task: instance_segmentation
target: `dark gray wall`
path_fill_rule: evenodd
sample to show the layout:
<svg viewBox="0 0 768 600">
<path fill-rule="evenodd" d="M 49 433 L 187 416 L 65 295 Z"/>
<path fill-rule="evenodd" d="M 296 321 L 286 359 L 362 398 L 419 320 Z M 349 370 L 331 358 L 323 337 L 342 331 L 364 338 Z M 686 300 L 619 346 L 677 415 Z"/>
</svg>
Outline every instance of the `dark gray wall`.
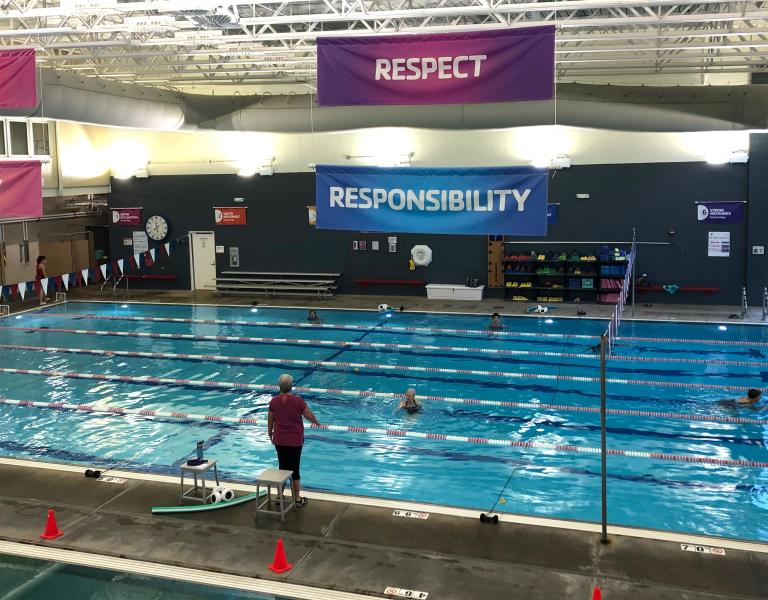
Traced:
<svg viewBox="0 0 768 600">
<path fill-rule="evenodd" d="M 638 301 L 716 304 L 738 304 L 745 279 L 746 224 L 720 225 L 705 224 L 697 221 L 695 201 L 747 201 L 748 165 L 714 165 L 698 162 L 582 166 L 552 173 L 550 181 L 550 201 L 559 203 L 560 223 L 550 226 L 547 240 L 625 241 L 632 239 L 632 228 L 636 228 L 637 240 L 647 242 L 669 242 L 672 246 L 641 245 L 638 250 L 637 273 L 647 273 L 654 284 L 721 288 L 721 292 L 709 295 L 679 292 L 674 295 L 646 293 L 638 294 Z M 729 258 L 707 257 L 708 231 L 729 231 L 731 235 L 731 254 Z M 589 193 L 591 198 L 585 200 L 576 198 L 576 193 Z"/>
<path fill-rule="evenodd" d="M 354 283 L 355 279 L 415 279 L 436 283 L 458 283 L 471 276 L 485 279 L 487 245 L 485 236 L 459 236 L 408 234 L 379 234 L 321 230 L 309 225 L 307 207 L 314 204 L 315 173 L 295 173 L 245 179 L 234 175 L 162 176 L 145 179 L 113 180 L 110 207 L 142 206 L 144 219 L 155 212 L 164 216 L 170 221 L 169 238 L 176 238 L 191 230 L 215 231 L 217 245 L 225 245 L 225 255 L 217 255 L 217 271 L 231 270 L 228 265 L 229 246 L 240 247 L 241 271 L 342 272 L 341 291 L 351 293 L 424 294 L 423 288 L 391 285 L 362 287 Z M 247 207 L 247 226 L 215 226 L 212 206 L 237 206 L 231 201 L 235 196 L 244 198 Z M 179 275 L 173 287 L 189 289 L 189 258 L 184 247 L 166 269 Z M 410 248 L 416 244 L 427 244 L 433 249 L 433 262 L 430 267 L 409 271 Z M 114 257 L 128 253 L 122 246 L 122 238 L 131 236 L 131 228 L 113 226 L 111 246 Z M 388 253 L 387 235 L 395 235 L 398 241 L 396 253 Z M 352 240 L 366 240 L 367 251 L 352 251 Z M 380 251 L 370 250 L 373 239 L 380 242 Z M 157 282 L 153 287 L 169 287 Z"/>
<path fill-rule="evenodd" d="M 768 134 L 750 134 L 749 198 L 748 211 L 747 277 L 748 281 L 749 304 L 757 306 L 761 304 L 763 290 L 768 284 L 768 255 L 751 255 L 753 245 L 764 246 L 768 251 Z"/>
<path fill-rule="evenodd" d="M 486 237 L 398 234 L 398 253 L 387 253 L 386 234 L 364 234 L 341 231 L 321 231 L 308 224 L 306 206 L 314 203 L 314 173 L 297 173 L 245 179 L 233 175 L 152 177 L 140 180 L 112 181 L 111 207 L 144 206 L 144 218 L 156 212 L 169 218 L 173 239 L 191 230 L 214 230 L 217 244 L 226 246 L 227 254 L 218 256 L 218 270 L 228 270 L 228 247 L 240 247 L 242 271 L 344 272 L 341 291 L 354 292 L 423 294 L 423 289 L 392 286 L 362 288 L 354 284 L 353 279 L 419 279 L 435 283 L 461 282 L 471 275 L 486 280 Z M 640 246 L 638 272 L 647 272 L 655 283 L 722 288 L 717 294 L 641 294 L 639 301 L 737 304 L 746 276 L 747 224 L 714 227 L 697 222 L 695 201 L 747 201 L 749 172 L 746 165 L 711 166 L 702 162 L 577 166 L 550 174 L 550 201 L 560 203 L 560 223 L 551 226 L 546 241 L 630 241 L 634 226 L 640 241 L 671 242 L 672 246 Z M 232 206 L 233 197 L 243 197 L 248 208 L 248 226 L 214 226 L 212 206 Z M 731 258 L 707 258 L 707 233 L 711 230 L 732 232 Z M 189 288 L 188 258 L 183 247 L 173 260 L 158 267 L 179 275 L 174 287 Z M 408 271 L 410 248 L 415 244 L 427 244 L 433 249 L 434 261 L 430 267 Z M 121 238 L 130 236 L 130 229 L 113 227 L 111 242 L 114 257 L 127 253 Z M 751 197 L 750 211 L 762 218 L 768 210 L 768 193 L 759 198 Z M 381 251 L 352 251 L 352 240 L 380 241 Z M 534 248 L 537 240 L 527 237 L 522 245 L 508 248 Z M 768 164 L 760 184 L 768 191 Z M 593 250 L 593 246 L 564 245 L 568 249 Z M 576 199 L 576 193 L 590 193 L 589 200 Z M 768 143 L 762 160 L 768 163 Z M 759 163 L 752 158 L 752 169 Z"/>
</svg>

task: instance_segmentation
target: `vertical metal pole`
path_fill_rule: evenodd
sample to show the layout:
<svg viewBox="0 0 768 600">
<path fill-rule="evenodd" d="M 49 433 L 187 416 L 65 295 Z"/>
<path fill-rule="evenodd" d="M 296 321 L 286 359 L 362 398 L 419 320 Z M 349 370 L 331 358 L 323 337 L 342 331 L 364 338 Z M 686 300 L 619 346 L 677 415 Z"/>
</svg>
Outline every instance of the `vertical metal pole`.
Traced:
<svg viewBox="0 0 768 600">
<path fill-rule="evenodd" d="M 635 275 L 636 271 L 637 258 L 636 254 L 637 250 L 636 237 L 635 230 L 633 227 L 632 259 L 631 274 L 630 278 L 631 292 L 631 316 L 634 317 L 635 315 L 635 285 L 636 279 Z"/>
<path fill-rule="evenodd" d="M 607 467 L 606 444 L 606 347 L 607 345 L 606 334 L 602 334 L 600 340 L 600 384 L 601 388 L 600 393 L 601 401 L 600 410 L 601 432 L 601 537 L 601 543 L 608 544 L 607 529 Z"/>
</svg>

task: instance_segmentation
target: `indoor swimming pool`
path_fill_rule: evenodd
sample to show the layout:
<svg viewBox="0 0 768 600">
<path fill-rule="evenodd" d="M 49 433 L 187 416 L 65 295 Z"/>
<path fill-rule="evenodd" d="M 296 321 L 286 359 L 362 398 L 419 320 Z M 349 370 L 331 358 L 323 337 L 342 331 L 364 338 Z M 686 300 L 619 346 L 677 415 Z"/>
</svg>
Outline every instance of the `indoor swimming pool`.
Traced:
<svg viewBox="0 0 768 600">
<path fill-rule="evenodd" d="M 79 411 L 7 404 L 0 406 L 0 452 L 3 456 L 173 475 L 203 439 L 207 457 L 216 458 L 223 477 L 246 482 L 277 460 L 266 434 L 266 409 L 279 374 L 287 371 L 321 422 L 334 430 L 307 429 L 302 464 L 302 483 L 309 489 L 495 511 L 596 522 L 600 520 L 600 478 L 599 359 L 592 349 L 605 327 L 605 320 L 556 318 L 557 311 L 538 317 L 505 318 L 502 332 L 489 332 L 487 316 L 363 311 L 319 310 L 321 325 L 308 324 L 306 309 L 72 302 L 10 317 L 0 325 L 0 396 L 8 400 L 86 405 Z M 768 328 L 760 326 L 625 321 L 608 367 L 608 448 L 617 452 L 608 457 L 608 517 L 611 524 L 768 541 L 768 461 L 764 410 L 732 407 L 718 403 L 768 385 Z M 425 409 L 414 416 L 397 410 L 398 396 L 413 386 Z M 146 415 L 99 413 L 107 409 L 142 409 Z"/>
</svg>

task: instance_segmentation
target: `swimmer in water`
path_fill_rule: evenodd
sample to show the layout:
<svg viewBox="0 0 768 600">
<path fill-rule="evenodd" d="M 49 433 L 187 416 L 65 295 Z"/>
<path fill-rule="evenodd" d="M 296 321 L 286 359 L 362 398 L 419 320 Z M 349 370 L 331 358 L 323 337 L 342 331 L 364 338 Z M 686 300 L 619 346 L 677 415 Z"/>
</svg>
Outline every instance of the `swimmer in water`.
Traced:
<svg viewBox="0 0 768 600">
<path fill-rule="evenodd" d="M 405 393 L 405 400 L 401 401 L 396 409 L 396 411 L 401 409 L 406 411 L 409 414 L 414 414 L 420 412 L 422 408 L 422 404 L 416 399 L 416 392 L 414 388 L 409 388 Z"/>
<path fill-rule="evenodd" d="M 316 310 L 312 309 L 310 309 L 308 313 L 307 321 L 311 323 L 320 324 L 321 320 L 317 314 Z"/>
<path fill-rule="evenodd" d="M 719 401 L 717 405 L 739 408 L 746 408 L 759 409 L 757 405 L 760 401 L 762 397 L 762 392 L 758 389 L 753 388 L 748 390 L 746 396 L 743 396 L 736 399 L 731 399 Z"/>
<path fill-rule="evenodd" d="M 500 313 L 494 312 L 491 316 L 491 321 L 489 325 L 489 329 L 494 330 L 499 330 L 503 328 L 502 319 Z"/>
</svg>

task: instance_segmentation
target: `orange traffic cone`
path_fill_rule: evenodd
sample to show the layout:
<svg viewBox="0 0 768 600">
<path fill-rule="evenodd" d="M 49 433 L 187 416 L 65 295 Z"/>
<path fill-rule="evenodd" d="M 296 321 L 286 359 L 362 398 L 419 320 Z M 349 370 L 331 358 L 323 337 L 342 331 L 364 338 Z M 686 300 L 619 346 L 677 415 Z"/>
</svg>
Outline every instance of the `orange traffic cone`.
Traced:
<svg viewBox="0 0 768 600">
<path fill-rule="evenodd" d="M 285 552 L 282 539 L 278 539 L 277 541 L 273 563 L 267 566 L 270 570 L 278 574 L 286 572 L 292 569 L 292 565 L 288 563 Z"/>
<path fill-rule="evenodd" d="M 44 532 L 40 536 L 40 538 L 50 540 L 55 539 L 63 535 L 64 533 L 58 529 L 56 521 L 55 514 L 53 509 L 48 509 L 48 515 Z"/>
<path fill-rule="evenodd" d="M 596 586 L 593 591 L 592 600 L 602 600 L 602 595 L 601 590 L 599 586 Z"/>
</svg>

